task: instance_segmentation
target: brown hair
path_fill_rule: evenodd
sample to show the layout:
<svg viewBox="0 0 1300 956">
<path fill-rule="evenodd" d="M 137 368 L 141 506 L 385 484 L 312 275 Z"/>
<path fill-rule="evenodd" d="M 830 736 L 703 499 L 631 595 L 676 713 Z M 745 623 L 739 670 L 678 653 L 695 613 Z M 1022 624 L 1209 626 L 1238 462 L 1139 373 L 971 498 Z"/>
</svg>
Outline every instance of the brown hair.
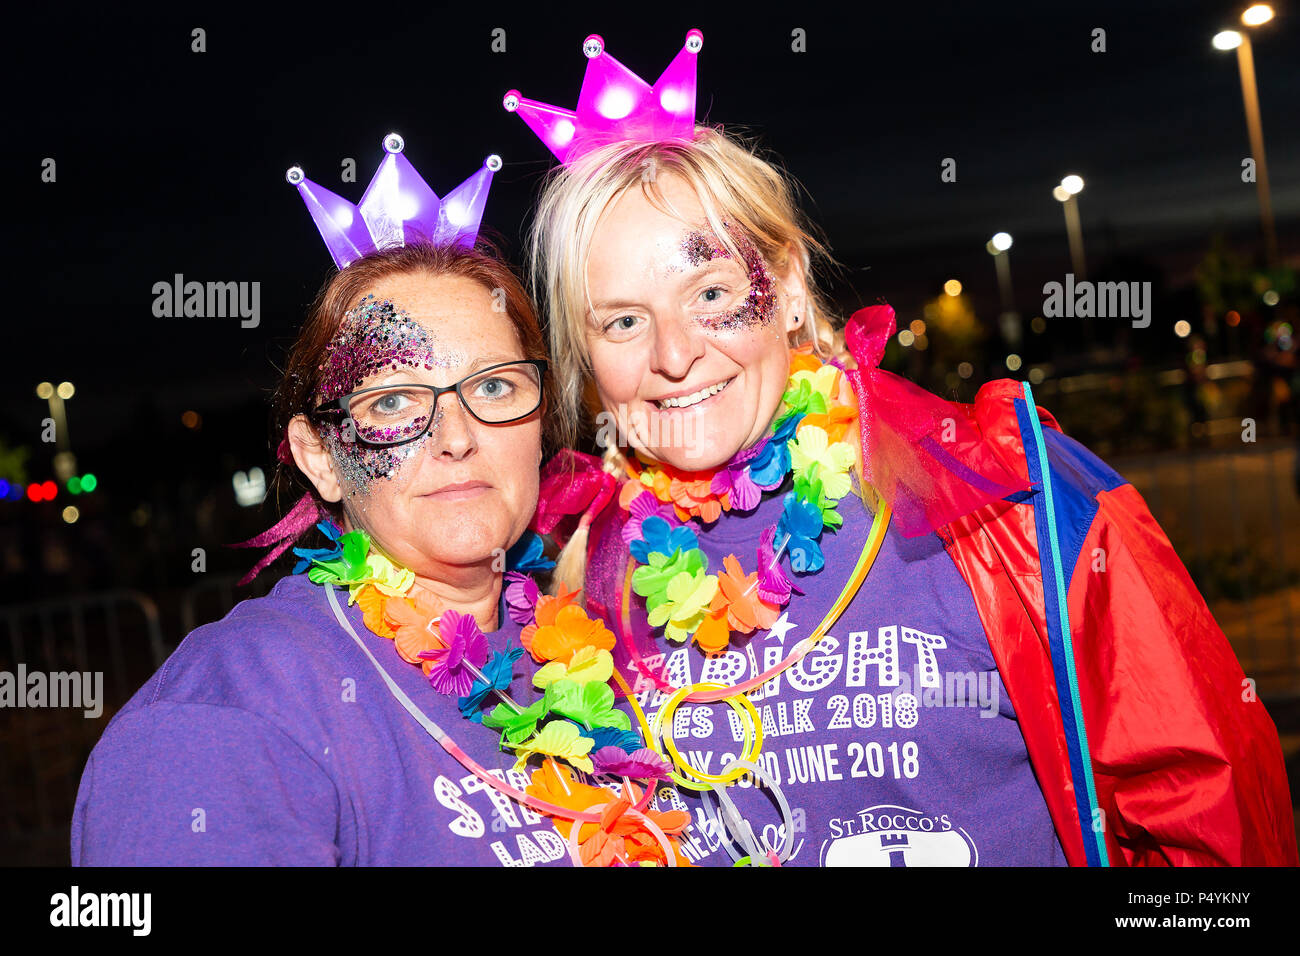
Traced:
<svg viewBox="0 0 1300 956">
<path fill-rule="evenodd" d="M 448 244 L 417 243 L 381 250 L 358 259 L 328 279 L 315 298 L 300 333 L 290 349 L 285 369 L 272 401 L 272 443 L 279 448 L 293 417 L 313 410 L 321 378 L 320 368 L 327 346 L 336 335 L 348 310 L 354 307 L 365 292 L 380 281 L 391 276 L 424 273 L 430 277 L 459 276 L 476 281 L 496 297 L 504 299 L 505 312 L 513 324 L 526 359 L 549 358 L 533 304 L 523 286 L 494 244 L 480 237 L 472 249 Z M 287 462 L 278 457 L 273 486 L 279 503 L 309 493 L 320 508 L 340 520 L 339 504 L 325 502 L 291 459 Z M 545 453 L 558 448 L 552 416 L 547 412 L 552 399 L 547 398 L 542 410 L 543 446 Z M 543 381 L 543 396 L 554 396 L 554 380 L 549 368 Z"/>
</svg>

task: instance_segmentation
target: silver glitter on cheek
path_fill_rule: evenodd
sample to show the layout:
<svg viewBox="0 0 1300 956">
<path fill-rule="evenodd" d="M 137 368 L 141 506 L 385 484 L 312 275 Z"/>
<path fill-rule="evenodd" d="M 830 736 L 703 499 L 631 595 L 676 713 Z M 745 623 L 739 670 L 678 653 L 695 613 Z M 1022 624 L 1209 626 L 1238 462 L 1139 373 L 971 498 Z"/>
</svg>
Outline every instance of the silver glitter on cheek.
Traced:
<svg viewBox="0 0 1300 956">
<path fill-rule="evenodd" d="M 323 439 L 339 471 L 349 500 L 361 499 L 363 510 L 365 500 L 370 494 L 376 481 L 394 479 L 405 464 L 417 457 L 429 441 L 437 435 L 437 431 L 445 416 L 440 401 L 427 432 L 416 440 L 397 445 L 376 447 L 357 441 L 347 441 L 333 425 L 322 426 Z"/>
</svg>

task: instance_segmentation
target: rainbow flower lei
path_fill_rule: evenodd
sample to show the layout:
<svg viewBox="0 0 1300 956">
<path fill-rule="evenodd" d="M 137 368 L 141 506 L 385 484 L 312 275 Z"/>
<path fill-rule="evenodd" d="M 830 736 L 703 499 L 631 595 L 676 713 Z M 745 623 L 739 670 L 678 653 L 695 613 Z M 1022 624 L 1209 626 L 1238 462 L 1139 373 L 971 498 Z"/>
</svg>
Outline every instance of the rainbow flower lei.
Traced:
<svg viewBox="0 0 1300 956">
<path fill-rule="evenodd" d="M 299 559 L 293 573 L 305 573 L 313 583 L 348 588 L 350 604 L 360 605 L 366 627 L 378 636 L 391 639 L 400 658 L 421 667 L 433 690 L 455 696 L 463 717 L 500 731 L 500 748 L 516 753 L 515 769 L 522 769 L 533 755 L 546 758 L 525 792 L 546 802 L 578 811 L 600 810 L 600 824 L 555 818 L 556 829 L 573 844 L 583 865 L 666 865 L 666 846 L 673 851 L 675 865 L 692 865 L 681 853 L 677 839 L 690 821 L 681 811 L 658 812 L 648 809 L 647 793 L 630 782 L 636 778 L 649 786 L 669 776 L 673 765 L 642 743 L 627 714 L 616 708 L 612 686 L 614 634 L 574 603 L 579 592 L 544 595 L 529 572 L 554 566 L 542 557 L 542 539 L 530 533 L 507 555 L 505 606 L 511 619 L 522 626 L 521 646 L 494 651 L 473 617 L 448 607 L 416 581 L 415 575 L 376 551 L 364 529 L 344 533 L 328 519 L 316 525 L 333 546 L 316 549 L 293 548 Z M 509 694 L 514 664 L 527 651 L 541 666 L 532 679 L 542 696 L 524 707 Z M 583 783 L 554 758 L 580 771 L 622 777 L 621 794 Z M 484 707 L 494 697 L 501 701 L 486 713 Z"/>
<path fill-rule="evenodd" d="M 842 526 L 837 503 L 852 490 L 849 472 L 857 460 L 854 446 L 842 440 L 857 416 L 857 405 L 839 402 L 842 370 L 819 360 L 807 345 L 793 352 L 789 382 L 769 438 L 753 448 L 744 450 L 716 472 L 686 472 L 661 463 L 628 462 L 632 479 L 621 490 L 619 504 L 630 513 L 623 534 L 634 562 L 632 589 L 647 600 L 648 623 L 677 644 L 692 639 L 708 654 L 727 650 L 733 633 L 744 634 L 772 627 L 793 592 L 802 593 L 780 565 L 781 556 L 789 556 L 792 571 L 816 573 L 825 565 L 819 542 L 824 530 Z M 727 555 L 719 572 L 711 573 L 691 519 L 710 525 L 725 512 L 754 510 L 764 492 L 779 489 L 793 472 L 793 487 L 785 494 L 780 519 L 762 533 L 757 553 L 758 571 L 745 575 L 737 555 Z"/>
</svg>

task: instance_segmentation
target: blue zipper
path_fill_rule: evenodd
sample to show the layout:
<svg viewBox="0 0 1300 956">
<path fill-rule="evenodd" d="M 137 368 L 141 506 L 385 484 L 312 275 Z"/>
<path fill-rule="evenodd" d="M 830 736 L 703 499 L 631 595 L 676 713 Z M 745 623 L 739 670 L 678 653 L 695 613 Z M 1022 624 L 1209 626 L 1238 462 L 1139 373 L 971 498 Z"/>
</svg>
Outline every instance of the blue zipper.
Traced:
<svg viewBox="0 0 1300 956">
<path fill-rule="evenodd" d="M 1023 384 L 1024 400 L 1015 402 L 1031 482 L 1041 485 L 1042 493 L 1033 498 L 1047 626 L 1054 676 L 1075 786 L 1075 798 L 1087 861 L 1089 866 L 1110 866 L 1104 836 L 1105 821 L 1099 810 L 1078 684 L 1068 610 L 1066 584 L 1060 549 L 1051 476 L 1045 443 L 1030 386 L 1027 382 Z M 1093 826 L 1093 820 L 1102 820 L 1102 830 Z M 1033 455 L 1025 433 L 1032 435 Z"/>
</svg>

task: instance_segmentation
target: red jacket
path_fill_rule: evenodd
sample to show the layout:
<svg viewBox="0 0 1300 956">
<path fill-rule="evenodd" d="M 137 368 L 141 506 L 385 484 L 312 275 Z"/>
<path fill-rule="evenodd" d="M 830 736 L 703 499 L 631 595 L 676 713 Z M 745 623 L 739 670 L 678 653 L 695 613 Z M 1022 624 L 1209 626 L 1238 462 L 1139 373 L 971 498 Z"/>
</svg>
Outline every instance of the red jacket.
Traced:
<svg viewBox="0 0 1300 956">
<path fill-rule="evenodd" d="M 1054 671 L 1048 608 L 1039 524 L 1046 522 L 1041 475 L 1032 467 L 1035 449 L 1021 385 L 1004 379 L 981 387 L 973 407 L 974 419 L 1007 465 L 1036 486 L 1030 501 L 995 502 L 954 521 L 941 531 L 955 564 L 970 587 L 1000 673 L 1018 715 L 1027 750 L 1070 864 L 1102 863 L 1098 834 L 1110 865 L 1297 865 L 1297 845 L 1288 785 L 1277 731 L 1187 572 L 1137 491 L 1079 444 L 1063 436 L 1051 414 L 1034 406 L 1044 440 L 1062 554 L 1074 667 L 1095 796 L 1089 803 L 1081 766 L 1071 761 L 1072 740 L 1062 716 L 1062 697 L 1069 715 L 1073 705 Z"/>
</svg>

